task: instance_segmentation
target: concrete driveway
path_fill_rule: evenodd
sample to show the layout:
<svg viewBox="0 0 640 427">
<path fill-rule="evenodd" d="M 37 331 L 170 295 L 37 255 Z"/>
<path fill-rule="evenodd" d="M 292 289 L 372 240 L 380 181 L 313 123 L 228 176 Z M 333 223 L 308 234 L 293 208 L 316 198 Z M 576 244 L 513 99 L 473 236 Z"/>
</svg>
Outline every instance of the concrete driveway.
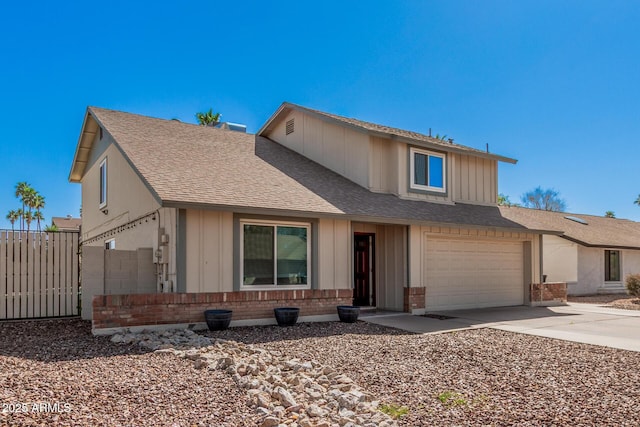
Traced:
<svg viewBox="0 0 640 427">
<path fill-rule="evenodd" d="M 396 328 L 416 333 L 440 333 L 473 328 L 489 328 L 597 345 L 640 352 L 640 311 L 605 308 L 590 304 L 571 303 L 566 306 L 550 307 L 531 307 L 521 306 L 483 309 L 461 310 L 432 313 L 450 318 L 441 320 L 435 318 L 408 315 L 404 313 L 382 313 L 362 316 L 361 320 L 372 323 Z"/>
</svg>

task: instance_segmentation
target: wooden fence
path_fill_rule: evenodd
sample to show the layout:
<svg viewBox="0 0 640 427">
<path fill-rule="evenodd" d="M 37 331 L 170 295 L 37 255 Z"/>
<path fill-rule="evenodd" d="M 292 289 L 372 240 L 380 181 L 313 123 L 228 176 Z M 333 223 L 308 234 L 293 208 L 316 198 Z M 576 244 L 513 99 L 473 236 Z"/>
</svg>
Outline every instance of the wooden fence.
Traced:
<svg viewBox="0 0 640 427">
<path fill-rule="evenodd" d="M 0 230 L 0 320 L 73 316 L 79 316 L 79 232 L 35 232 Z"/>
</svg>

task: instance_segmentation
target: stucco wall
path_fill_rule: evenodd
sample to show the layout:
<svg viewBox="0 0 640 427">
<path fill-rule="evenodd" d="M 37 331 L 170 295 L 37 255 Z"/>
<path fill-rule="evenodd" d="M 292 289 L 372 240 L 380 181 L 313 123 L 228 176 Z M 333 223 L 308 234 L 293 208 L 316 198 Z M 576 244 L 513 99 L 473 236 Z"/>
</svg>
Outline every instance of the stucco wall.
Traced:
<svg viewBox="0 0 640 427">
<path fill-rule="evenodd" d="M 569 295 L 581 295 L 599 293 L 605 293 L 609 291 L 622 291 L 624 288 L 624 278 L 629 274 L 640 273 L 640 250 L 621 249 L 621 282 L 604 282 L 604 248 L 592 248 L 579 245 L 578 252 L 578 285 L 573 289 L 569 288 Z"/>
<path fill-rule="evenodd" d="M 549 235 L 543 235 L 543 274 L 547 276 L 547 282 L 563 282 L 567 283 L 568 293 L 571 294 L 578 292 L 578 245 L 566 239 L 557 236 Z"/>
<path fill-rule="evenodd" d="M 83 247 L 92 246 L 104 247 L 106 241 L 114 239 L 116 250 L 136 250 L 140 248 L 151 248 L 155 251 L 159 246 L 159 229 L 163 229 L 169 240 L 165 279 L 177 285 L 176 268 L 176 248 L 175 244 L 177 221 L 177 210 L 168 208 L 161 208 L 160 204 L 117 147 L 110 136 L 104 131 L 102 140 L 98 131 L 89 159 L 86 171 L 81 181 L 82 187 L 82 231 L 81 238 Z M 99 203 L 100 183 L 100 165 L 105 158 L 107 159 L 107 204 L 101 208 Z"/>
<path fill-rule="evenodd" d="M 578 284 L 574 289 L 569 288 L 569 293 L 577 295 L 584 294 L 590 294 L 597 293 L 599 288 L 603 287 L 604 281 L 604 249 L 598 248 L 592 248 L 581 246 L 578 246 Z"/>
<path fill-rule="evenodd" d="M 110 136 L 105 132 L 101 141 L 98 133 L 92 149 L 86 171 L 81 181 L 82 185 L 82 231 L 81 240 L 85 241 L 102 233 L 160 208 L 158 202 L 113 142 Z M 107 205 L 101 208 L 99 200 L 100 194 L 100 163 L 107 158 Z M 139 247 L 151 247 L 149 240 L 134 248 L 128 242 L 133 241 L 137 242 L 149 234 L 145 231 L 137 234 L 127 240 L 123 238 L 123 249 L 135 249 Z M 103 240 L 90 243 L 90 245 L 103 245 Z"/>
</svg>

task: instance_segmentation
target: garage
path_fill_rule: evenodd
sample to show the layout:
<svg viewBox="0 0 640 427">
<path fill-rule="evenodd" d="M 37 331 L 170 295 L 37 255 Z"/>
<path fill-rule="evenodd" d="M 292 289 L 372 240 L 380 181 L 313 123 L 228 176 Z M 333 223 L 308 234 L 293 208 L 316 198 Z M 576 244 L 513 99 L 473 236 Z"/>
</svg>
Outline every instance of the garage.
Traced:
<svg viewBox="0 0 640 427">
<path fill-rule="evenodd" d="M 423 238 L 424 258 L 424 276 L 426 280 L 426 311 L 432 311 L 520 305 L 524 303 L 523 243 L 521 241 L 477 240 L 435 237 L 424 234 Z"/>
</svg>

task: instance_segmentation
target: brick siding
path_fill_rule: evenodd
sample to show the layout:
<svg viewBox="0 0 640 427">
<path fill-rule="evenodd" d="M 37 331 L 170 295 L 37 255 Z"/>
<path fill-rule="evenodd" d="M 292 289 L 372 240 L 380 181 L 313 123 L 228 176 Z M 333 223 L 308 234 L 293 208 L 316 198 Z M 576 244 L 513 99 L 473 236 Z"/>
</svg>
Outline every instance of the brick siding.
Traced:
<svg viewBox="0 0 640 427">
<path fill-rule="evenodd" d="M 403 311 L 411 313 L 412 310 L 421 309 L 425 308 L 425 287 L 410 288 L 404 287 L 404 306 Z"/>
<path fill-rule="evenodd" d="M 300 316 L 308 316 L 336 314 L 336 305 L 351 305 L 353 300 L 353 292 L 350 288 L 338 290 L 287 290 L 202 293 L 131 294 L 127 295 L 98 295 L 93 298 L 93 329 L 185 323 L 195 323 L 204 322 L 204 311 L 208 309 L 233 309 L 233 320 L 265 319 L 274 317 L 273 308 L 291 306 L 300 307 Z"/>
<path fill-rule="evenodd" d="M 537 283 L 531 284 L 530 293 L 530 299 L 531 305 L 554 305 L 566 303 L 567 299 L 567 284 L 564 282 L 552 282 L 550 283 L 543 283 L 539 284 Z"/>
</svg>

